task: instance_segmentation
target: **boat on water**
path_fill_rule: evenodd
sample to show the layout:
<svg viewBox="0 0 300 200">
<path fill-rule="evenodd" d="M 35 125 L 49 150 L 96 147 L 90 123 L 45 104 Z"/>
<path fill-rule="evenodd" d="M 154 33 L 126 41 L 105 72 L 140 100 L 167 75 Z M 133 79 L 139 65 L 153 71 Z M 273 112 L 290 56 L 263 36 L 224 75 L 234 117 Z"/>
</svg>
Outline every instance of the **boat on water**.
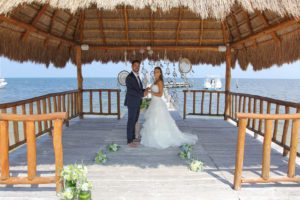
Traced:
<svg viewBox="0 0 300 200">
<path fill-rule="evenodd" d="M 0 88 L 4 88 L 7 84 L 7 83 L 4 78 L 0 78 Z"/>
<path fill-rule="evenodd" d="M 211 76 L 213 77 L 207 77 L 204 82 L 203 87 L 205 89 L 213 90 L 217 90 L 222 88 L 222 83 L 220 79 L 221 78 L 215 77 Z"/>
<path fill-rule="evenodd" d="M 186 82 L 177 82 L 175 83 L 167 83 L 163 86 L 166 88 L 178 88 L 187 87 L 191 87 L 191 84 Z"/>
</svg>

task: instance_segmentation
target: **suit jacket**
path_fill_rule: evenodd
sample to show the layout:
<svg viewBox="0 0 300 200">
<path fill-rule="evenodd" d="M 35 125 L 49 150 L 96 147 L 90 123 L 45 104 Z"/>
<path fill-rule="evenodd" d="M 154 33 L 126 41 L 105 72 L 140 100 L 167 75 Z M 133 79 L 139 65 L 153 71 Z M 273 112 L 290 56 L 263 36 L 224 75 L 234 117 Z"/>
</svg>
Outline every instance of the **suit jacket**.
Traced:
<svg viewBox="0 0 300 200">
<path fill-rule="evenodd" d="M 142 84 L 140 88 L 138 81 L 133 72 L 132 72 L 127 76 L 126 81 L 126 85 L 127 91 L 126 93 L 124 105 L 130 107 L 138 107 L 140 106 L 142 102 L 142 98 L 144 97 L 144 91 L 146 91 L 142 88 Z"/>
</svg>

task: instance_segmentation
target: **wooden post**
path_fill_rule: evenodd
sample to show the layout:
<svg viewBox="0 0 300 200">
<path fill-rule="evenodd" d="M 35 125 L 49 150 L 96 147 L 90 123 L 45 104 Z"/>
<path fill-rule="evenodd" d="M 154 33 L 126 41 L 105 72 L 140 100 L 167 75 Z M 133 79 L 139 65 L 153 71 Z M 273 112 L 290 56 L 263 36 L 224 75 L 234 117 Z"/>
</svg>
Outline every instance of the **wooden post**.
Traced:
<svg viewBox="0 0 300 200">
<path fill-rule="evenodd" d="M 299 119 L 294 119 L 293 121 L 292 128 L 292 132 L 290 144 L 290 152 L 288 166 L 288 178 L 289 176 L 291 178 L 295 176 L 295 163 L 297 154 L 298 138 L 298 137 Z"/>
<path fill-rule="evenodd" d="M 8 121 L 0 121 L 0 145 L 1 169 L 1 180 L 4 180 L 9 178 L 9 144 L 8 127 Z"/>
<path fill-rule="evenodd" d="M 121 90 L 117 91 L 117 107 L 118 119 L 120 119 L 121 112 L 120 109 L 120 91 Z"/>
<path fill-rule="evenodd" d="M 228 43 L 227 45 L 226 52 L 226 77 L 225 94 L 225 109 L 224 118 L 226 121 L 228 114 L 229 116 L 230 103 L 231 105 L 230 95 L 228 93 L 230 92 L 231 84 L 231 60 L 232 62 L 231 53 L 231 48 Z"/>
<path fill-rule="evenodd" d="M 82 93 L 83 85 L 82 68 L 81 57 L 81 48 L 80 46 L 76 46 L 76 56 L 77 74 L 77 84 L 79 93 L 78 97 L 79 105 L 78 111 L 79 115 L 79 118 L 82 119 L 83 117 L 83 97 Z"/>
<path fill-rule="evenodd" d="M 236 149 L 236 159 L 235 166 L 234 185 L 234 189 L 236 190 L 240 189 L 242 172 L 244 156 L 245 137 L 246 131 L 247 119 L 240 119 L 239 122 L 238 133 L 238 137 Z"/>
<path fill-rule="evenodd" d="M 26 123 L 26 131 L 27 137 L 26 135 L 27 141 L 27 153 L 28 171 L 28 179 L 31 180 L 35 178 L 36 174 L 36 163 L 37 165 L 36 158 L 36 146 L 35 129 L 35 125 L 33 121 L 29 121 L 27 122 Z"/>
<path fill-rule="evenodd" d="M 55 158 L 55 162 L 56 180 L 56 191 L 60 193 L 61 187 L 60 173 L 63 167 L 63 156 L 62 137 L 62 127 L 63 121 L 60 119 L 56 119 L 58 120 L 54 120 L 54 124 L 53 139 L 54 150 Z"/>
<path fill-rule="evenodd" d="M 272 120 L 266 120 L 265 123 L 265 134 L 263 144 L 263 150 L 262 167 L 262 178 L 265 180 L 269 179 L 270 163 L 271 149 L 272 131 Z"/>
</svg>

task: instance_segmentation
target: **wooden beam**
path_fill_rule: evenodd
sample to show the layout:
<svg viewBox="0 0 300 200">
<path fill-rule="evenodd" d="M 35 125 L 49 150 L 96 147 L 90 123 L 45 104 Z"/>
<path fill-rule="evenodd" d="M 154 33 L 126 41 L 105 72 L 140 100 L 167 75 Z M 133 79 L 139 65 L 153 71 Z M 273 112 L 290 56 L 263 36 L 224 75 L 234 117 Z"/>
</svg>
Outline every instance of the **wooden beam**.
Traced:
<svg viewBox="0 0 300 200">
<path fill-rule="evenodd" d="M 124 20 L 125 28 L 124 26 L 125 30 L 125 37 L 127 41 L 127 45 L 130 45 L 129 37 L 128 30 L 128 15 L 126 6 L 125 4 L 123 9 L 124 15 Z"/>
<path fill-rule="evenodd" d="M 179 10 L 178 13 L 178 19 L 176 33 L 176 47 L 178 44 L 180 32 L 180 26 L 182 15 L 182 11 L 180 6 L 178 9 Z"/>
<path fill-rule="evenodd" d="M 231 46 L 234 48 L 235 48 L 244 43 L 250 41 L 257 39 L 257 38 L 270 33 L 278 30 L 283 28 L 294 24 L 297 23 L 297 20 L 293 19 L 291 19 L 282 22 L 278 24 L 272 25 L 262 30 L 261 31 L 254 34 L 241 39 L 235 42 L 233 42 Z"/>
<path fill-rule="evenodd" d="M 70 25 L 73 20 L 73 16 L 72 14 L 69 18 L 69 19 L 66 26 L 65 25 L 65 29 L 62 35 L 64 38 Z"/>
<path fill-rule="evenodd" d="M 241 39 L 241 33 L 238 25 L 237 20 L 234 14 L 231 15 L 231 16 L 233 23 L 237 30 L 238 34 L 238 38 Z"/>
<path fill-rule="evenodd" d="M 173 30 L 175 29 L 165 28 L 157 30 L 151 30 L 151 24 L 150 22 L 149 30 L 147 29 L 130 29 L 129 28 L 128 33 L 153 33 L 151 32 L 158 33 L 167 33 L 175 31 Z M 199 28 L 195 28 L 196 29 L 181 29 L 180 32 L 183 33 L 188 33 L 193 34 L 199 33 Z M 125 32 L 124 29 L 104 29 L 104 32 L 107 33 L 123 33 Z M 220 29 L 208 29 L 210 28 L 204 29 L 203 27 L 203 32 L 214 32 L 212 33 L 223 31 Z M 88 32 L 89 33 L 99 32 L 99 29 L 86 29 L 85 28 L 84 33 Z M 201 26 L 201 23 L 200 21 L 200 25 Z M 202 28 L 200 27 L 200 29 Z"/>
<path fill-rule="evenodd" d="M 106 40 L 104 31 L 103 20 L 103 9 L 100 10 L 102 11 L 97 10 L 97 13 L 99 20 L 100 36 L 102 39 L 103 44 L 106 46 Z"/>
<path fill-rule="evenodd" d="M 154 47 L 150 47 L 155 51 L 156 50 L 160 50 L 177 51 L 181 51 L 185 50 L 190 51 L 213 51 L 217 52 L 219 51 L 218 46 L 152 46 Z M 90 45 L 90 49 L 97 50 L 134 50 L 138 50 L 142 47 L 140 45 L 134 46 L 100 46 Z"/>
<path fill-rule="evenodd" d="M 203 35 L 203 20 L 201 20 L 200 25 L 200 29 L 199 42 L 200 47 L 202 45 Z"/>
<path fill-rule="evenodd" d="M 205 43 L 210 43 L 224 45 L 223 40 L 224 39 L 203 39 L 202 42 Z M 174 39 L 170 38 L 171 39 L 157 39 L 153 40 L 154 44 L 156 42 L 176 42 L 176 41 L 175 37 Z M 126 39 L 110 38 L 106 38 L 106 41 L 113 42 L 127 42 L 127 40 Z M 150 44 L 151 40 L 150 39 L 142 38 L 140 39 L 132 39 L 129 41 L 136 42 L 149 42 Z M 83 42 L 96 42 L 99 40 L 103 40 L 100 38 L 87 38 L 89 39 L 84 39 Z M 182 41 L 187 42 L 194 43 L 198 43 L 199 41 L 199 39 L 181 39 Z M 129 44 L 128 46 L 130 46 Z"/>
<path fill-rule="evenodd" d="M 84 18 L 83 14 L 84 15 L 83 11 L 79 12 L 79 17 L 77 21 L 76 27 L 73 34 L 73 40 L 76 41 L 80 41 L 81 39 L 82 36 L 83 38 L 83 34 L 82 27 Z"/>
<path fill-rule="evenodd" d="M 47 4 L 45 4 L 39 11 L 32 21 L 31 24 L 33 26 L 37 25 L 36 24 L 43 15 L 44 13 L 47 9 L 49 5 Z M 29 31 L 27 29 L 26 31 L 22 36 L 22 38 L 21 36 L 22 41 L 26 41 L 29 35 Z"/>
<path fill-rule="evenodd" d="M 82 12 L 80 26 L 80 35 L 79 38 L 81 44 L 84 38 L 83 32 L 84 28 L 85 13 L 84 9 L 83 11 L 80 12 Z"/>
<path fill-rule="evenodd" d="M 229 30 L 227 26 L 226 27 L 226 22 L 224 21 L 222 21 L 222 25 L 223 39 L 224 44 L 228 44 L 229 42 Z"/>
<path fill-rule="evenodd" d="M 225 78 L 226 76 L 225 91 L 225 114 L 224 119 L 226 120 L 228 115 L 229 115 L 230 110 L 231 100 L 229 93 L 231 89 L 231 65 L 232 61 L 231 52 L 231 48 L 228 43 L 228 45 L 226 47 L 226 73 Z"/>
<path fill-rule="evenodd" d="M 78 98 L 79 102 L 78 104 L 79 106 L 79 116 L 82 120 L 83 116 L 83 93 L 82 95 L 83 85 L 82 68 L 82 53 L 81 48 L 80 46 L 76 46 L 75 50 L 76 56 L 75 54 L 76 58 L 77 74 L 77 85 L 79 92 Z"/>
<path fill-rule="evenodd" d="M 12 18 L 4 16 L 5 15 L 0 15 L 0 20 L 2 20 L 6 22 L 7 23 L 11 24 L 20 28 L 22 28 L 30 31 L 30 32 L 38 34 L 43 36 L 47 38 L 47 37 L 51 38 L 55 40 L 62 41 L 62 42 L 72 46 L 76 44 L 73 41 L 59 37 L 38 29 L 29 24 L 23 23 L 25 22 L 18 21 Z"/>
</svg>

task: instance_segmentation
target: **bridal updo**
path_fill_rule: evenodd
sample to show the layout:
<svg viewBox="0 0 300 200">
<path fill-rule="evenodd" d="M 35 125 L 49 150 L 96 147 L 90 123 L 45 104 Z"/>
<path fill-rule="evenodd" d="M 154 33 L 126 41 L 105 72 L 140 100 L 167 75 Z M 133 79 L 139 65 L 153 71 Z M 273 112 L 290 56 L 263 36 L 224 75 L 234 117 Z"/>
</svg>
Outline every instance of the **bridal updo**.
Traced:
<svg viewBox="0 0 300 200">
<path fill-rule="evenodd" d="M 158 79 L 156 81 L 155 79 L 155 84 L 160 81 L 164 82 L 163 79 L 163 73 L 161 68 L 157 66 L 157 67 L 154 68 L 154 73 L 155 71 L 155 70 L 159 70 L 160 71 L 160 75 Z"/>
</svg>

